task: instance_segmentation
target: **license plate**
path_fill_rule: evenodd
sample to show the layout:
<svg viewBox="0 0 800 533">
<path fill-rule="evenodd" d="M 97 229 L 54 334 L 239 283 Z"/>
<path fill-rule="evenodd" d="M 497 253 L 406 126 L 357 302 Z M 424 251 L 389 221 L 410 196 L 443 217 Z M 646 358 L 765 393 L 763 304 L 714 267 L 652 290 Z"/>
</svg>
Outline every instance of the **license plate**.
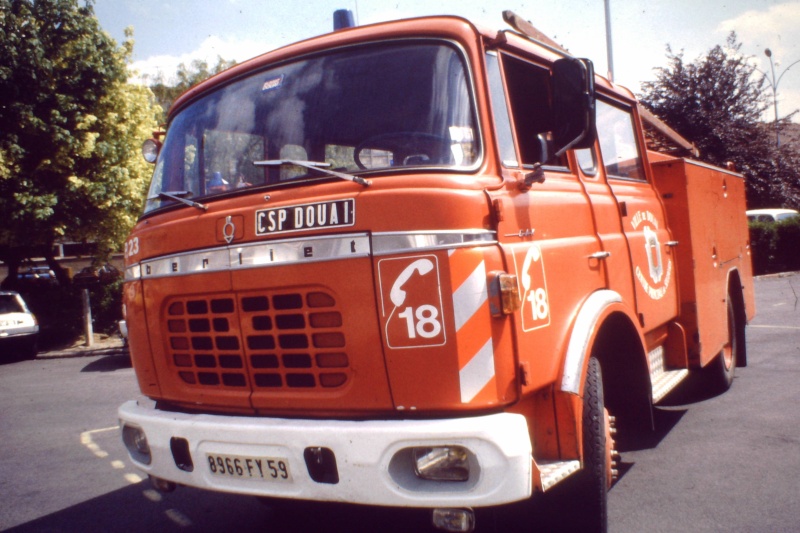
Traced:
<svg viewBox="0 0 800 533">
<path fill-rule="evenodd" d="M 286 482 L 292 482 L 288 459 L 272 457 L 259 457 L 211 454 L 206 454 L 208 467 L 211 474 L 218 477 Z"/>
</svg>

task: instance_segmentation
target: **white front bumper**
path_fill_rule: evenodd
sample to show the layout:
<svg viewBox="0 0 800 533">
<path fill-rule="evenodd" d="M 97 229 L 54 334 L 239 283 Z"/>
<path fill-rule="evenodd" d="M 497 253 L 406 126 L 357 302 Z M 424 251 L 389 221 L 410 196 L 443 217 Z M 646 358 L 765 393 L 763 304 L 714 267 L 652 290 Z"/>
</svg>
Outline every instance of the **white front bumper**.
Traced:
<svg viewBox="0 0 800 533">
<path fill-rule="evenodd" d="M 389 420 L 369 421 L 307 420 L 171 413 L 144 407 L 131 400 L 118 409 L 122 425 L 138 426 L 145 432 L 152 456 L 151 464 L 145 465 L 131 458 L 139 469 L 153 476 L 189 486 L 227 492 L 320 501 L 337 501 L 375 505 L 415 507 L 478 507 L 502 504 L 528 498 L 532 491 L 532 452 L 526 420 L 522 415 L 506 413 L 468 418 L 429 420 Z M 470 451 L 470 479 L 465 482 L 438 482 L 422 480 L 415 476 L 409 453 L 398 453 L 413 446 L 460 445 Z M 213 477 L 207 462 L 206 453 L 234 456 L 263 457 L 280 457 L 288 459 L 292 482 Z M 304 449 L 322 446 L 334 452 L 339 479 L 337 484 L 315 482 L 309 475 L 304 458 Z M 189 472 L 177 468 L 170 447 L 172 437 L 187 439 L 195 469 Z"/>
</svg>

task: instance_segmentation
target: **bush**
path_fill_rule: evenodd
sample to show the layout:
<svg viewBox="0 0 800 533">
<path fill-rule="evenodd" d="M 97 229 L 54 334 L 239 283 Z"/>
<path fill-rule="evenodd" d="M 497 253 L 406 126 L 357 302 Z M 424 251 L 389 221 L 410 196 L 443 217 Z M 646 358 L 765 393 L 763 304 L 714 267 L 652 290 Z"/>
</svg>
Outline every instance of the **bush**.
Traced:
<svg viewBox="0 0 800 533">
<path fill-rule="evenodd" d="M 83 324 L 82 288 L 73 284 L 41 287 L 23 287 L 18 288 L 31 310 L 36 316 L 41 328 L 40 343 L 45 348 L 73 342 L 84 333 Z M 115 334 L 118 330 L 117 322 L 121 319 L 122 301 L 122 279 L 108 284 L 94 284 L 89 289 L 93 328 L 94 333 Z"/>
<path fill-rule="evenodd" d="M 800 216 L 776 223 L 753 222 L 749 224 L 754 274 L 758 275 L 781 272 L 800 270 Z"/>
</svg>

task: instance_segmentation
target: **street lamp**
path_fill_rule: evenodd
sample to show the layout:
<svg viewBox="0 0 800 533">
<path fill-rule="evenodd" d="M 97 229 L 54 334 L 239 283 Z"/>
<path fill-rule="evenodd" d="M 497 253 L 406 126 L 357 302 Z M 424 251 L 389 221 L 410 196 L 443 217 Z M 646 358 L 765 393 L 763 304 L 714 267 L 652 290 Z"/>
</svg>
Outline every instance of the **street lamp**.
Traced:
<svg viewBox="0 0 800 533">
<path fill-rule="evenodd" d="M 767 47 L 764 52 L 770 61 L 771 71 L 771 78 L 765 74 L 765 78 L 770 82 L 773 94 L 773 103 L 775 119 L 776 144 L 779 148 L 780 143 L 778 119 L 777 92 L 778 85 L 784 75 L 791 67 L 800 62 L 800 59 L 794 62 L 784 69 L 782 73 L 776 79 L 774 63 L 772 57 L 772 51 Z"/>
</svg>

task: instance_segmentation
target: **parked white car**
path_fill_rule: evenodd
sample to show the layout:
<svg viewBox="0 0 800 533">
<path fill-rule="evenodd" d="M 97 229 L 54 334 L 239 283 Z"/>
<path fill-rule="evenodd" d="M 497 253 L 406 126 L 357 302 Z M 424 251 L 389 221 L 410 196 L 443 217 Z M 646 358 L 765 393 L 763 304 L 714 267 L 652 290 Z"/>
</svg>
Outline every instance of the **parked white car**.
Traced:
<svg viewBox="0 0 800 533">
<path fill-rule="evenodd" d="M 787 209 L 773 208 L 775 209 L 758 209 L 746 211 L 748 221 L 763 222 L 778 222 L 800 216 L 797 210 Z"/>
<path fill-rule="evenodd" d="M 32 358 L 36 357 L 39 332 L 39 327 L 37 319 L 30 311 L 19 293 L 11 291 L 0 291 L 0 357 L 4 359 L 16 359 L 21 357 Z"/>
</svg>

